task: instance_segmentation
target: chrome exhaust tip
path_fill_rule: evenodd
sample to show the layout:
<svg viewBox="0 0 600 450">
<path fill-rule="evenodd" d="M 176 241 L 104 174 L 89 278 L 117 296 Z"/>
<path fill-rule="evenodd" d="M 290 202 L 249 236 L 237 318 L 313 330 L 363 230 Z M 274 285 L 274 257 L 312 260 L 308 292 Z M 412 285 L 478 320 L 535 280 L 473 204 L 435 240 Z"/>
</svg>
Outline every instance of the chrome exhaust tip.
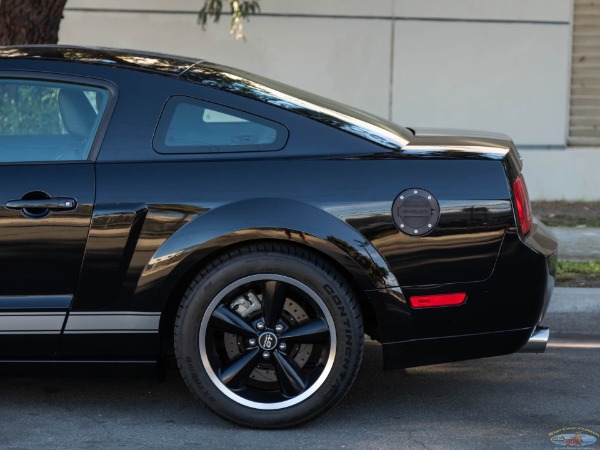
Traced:
<svg viewBox="0 0 600 450">
<path fill-rule="evenodd" d="M 531 336 L 527 342 L 518 352 L 525 353 L 542 353 L 545 351 L 549 337 L 550 331 L 548 327 L 537 326 L 533 332 Z"/>
</svg>

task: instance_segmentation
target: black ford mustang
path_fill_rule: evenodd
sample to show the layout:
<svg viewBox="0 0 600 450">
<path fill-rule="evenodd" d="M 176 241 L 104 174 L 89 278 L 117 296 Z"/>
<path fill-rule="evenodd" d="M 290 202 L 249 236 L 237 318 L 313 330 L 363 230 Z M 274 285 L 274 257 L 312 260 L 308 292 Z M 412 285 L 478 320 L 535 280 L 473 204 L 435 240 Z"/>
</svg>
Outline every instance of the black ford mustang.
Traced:
<svg viewBox="0 0 600 450">
<path fill-rule="evenodd" d="M 137 52 L 70 47 L 44 46 L 0 48 L 0 341 L 0 360 L 20 362 L 119 361 L 152 363 L 175 357 L 186 384 L 211 410 L 238 424 L 267 428 L 289 426 L 314 418 L 338 402 L 353 382 L 361 361 L 364 334 L 382 343 L 385 368 L 397 368 L 506 354 L 519 350 L 544 351 L 549 331 L 540 325 L 553 288 L 557 246 L 553 235 L 532 217 L 519 155 L 509 137 L 497 134 L 404 128 L 366 113 L 242 71 L 198 60 Z"/>
</svg>

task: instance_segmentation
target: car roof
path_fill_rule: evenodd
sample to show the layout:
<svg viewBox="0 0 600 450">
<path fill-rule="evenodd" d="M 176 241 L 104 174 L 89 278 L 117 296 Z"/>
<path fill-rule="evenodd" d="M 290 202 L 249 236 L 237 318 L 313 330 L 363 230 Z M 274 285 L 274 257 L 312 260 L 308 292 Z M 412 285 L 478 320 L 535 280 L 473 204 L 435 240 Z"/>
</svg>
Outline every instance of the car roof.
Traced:
<svg viewBox="0 0 600 450">
<path fill-rule="evenodd" d="M 412 134 L 409 130 L 385 119 L 314 94 L 248 72 L 198 59 L 144 51 L 96 47 L 89 47 L 54 45 L 27 45 L 0 47 L 0 59 L 52 60 L 117 67 L 125 69 L 165 74 L 251 98 L 259 101 L 290 110 L 369 141 L 390 149 L 399 149 L 408 143 Z"/>
<path fill-rule="evenodd" d="M 200 61 L 197 59 L 145 51 L 96 47 L 64 46 L 58 45 L 24 45 L 22 46 L 10 46 L 0 47 L 0 59 L 41 59 L 70 62 L 76 62 L 117 67 L 154 72 L 161 72 L 178 75 Z"/>
</svg>

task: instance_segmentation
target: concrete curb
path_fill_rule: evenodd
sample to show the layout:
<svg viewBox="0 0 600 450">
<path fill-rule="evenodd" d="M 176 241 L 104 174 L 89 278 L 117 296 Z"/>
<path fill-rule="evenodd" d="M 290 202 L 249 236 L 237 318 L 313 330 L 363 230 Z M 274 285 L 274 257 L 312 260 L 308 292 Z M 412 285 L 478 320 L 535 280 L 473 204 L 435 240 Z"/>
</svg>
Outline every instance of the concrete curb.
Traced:
<svg viewBox="0 0 600 450">
<path fill-rule="evenodd" d="M 547 313 L 600 313 L 600 288 L 561 288 L 555 288 Z"/>
<path fill-rule="evenodd" d="M 558 239 L 559 245 L 559 259 L 571 261 L 600 261 L 600 228 L 586 228 L 564 227 L 552 227 L 551 229 Z"/>
</svg>

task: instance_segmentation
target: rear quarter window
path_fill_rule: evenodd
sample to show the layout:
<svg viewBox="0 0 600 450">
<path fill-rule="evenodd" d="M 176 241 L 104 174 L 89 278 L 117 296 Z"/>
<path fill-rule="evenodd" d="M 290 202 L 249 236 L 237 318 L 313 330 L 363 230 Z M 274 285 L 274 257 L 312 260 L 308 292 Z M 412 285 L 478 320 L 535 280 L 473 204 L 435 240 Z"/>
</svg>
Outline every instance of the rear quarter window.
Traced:
<svg viewBox="0 0 600 450">
<path fill-rule="evenodd" d="M 160 117 L 153 141 L 153 148 L 159 153 L 173 154 L 218 153 L 274 151 L 282 149 L 286 144 L 288 137 L 288 131 L 286 127 L 274 121 L 232 108 L 210 102 L 184 96 L 173 96 L 167 102 Z"/>
</svg>

